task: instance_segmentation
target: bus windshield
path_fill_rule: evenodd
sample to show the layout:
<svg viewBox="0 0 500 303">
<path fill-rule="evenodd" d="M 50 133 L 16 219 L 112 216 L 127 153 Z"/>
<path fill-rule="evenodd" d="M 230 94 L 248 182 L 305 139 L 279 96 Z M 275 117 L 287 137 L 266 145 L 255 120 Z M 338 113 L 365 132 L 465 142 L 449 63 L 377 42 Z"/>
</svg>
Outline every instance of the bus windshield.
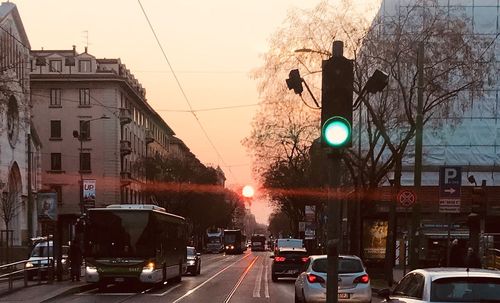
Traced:
<svg viewBox="0 0 500 303">
<path fill-rule="evenodd" d="M 146 257 L 154 255 L 155 231 L 154 217 L 147 212 L 142 212 L 122 210 L 91 211 L 89 215 L 89 224 L 87 232 L 88 245 L 87 254 L 90 257 Z"/>
</svg>

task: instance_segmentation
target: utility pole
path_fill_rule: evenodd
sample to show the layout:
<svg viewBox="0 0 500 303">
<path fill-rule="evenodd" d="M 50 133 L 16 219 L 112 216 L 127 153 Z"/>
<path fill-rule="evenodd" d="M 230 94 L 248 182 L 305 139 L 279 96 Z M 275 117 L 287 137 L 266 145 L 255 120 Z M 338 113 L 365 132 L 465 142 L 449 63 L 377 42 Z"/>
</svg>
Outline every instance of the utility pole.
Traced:
<svg viewBox="0 0 500 303">
<path fill-rule="evenodd" d="M 418 46 L 417 61 L 417 71 L 418 75 L 417 82 L 418 87 L 417 90 L 417 103 L 416 122 L 415 145 L 415 155 L 414 178 L 414 188 L 417 198 L 417 200 L 413 207 L 411 224 L 410 246 L 409 255 L 411 268 L 414 269 L 419 267 L 419 256 L 418 252 L 419 248 L 419 236 L 418 231 L 420 224 L 421 201 L 419 201 L 422 197 L 420 189 L 421 185 L 422 163 L 422 149 L 423 127 L 423 107 L 424 73 L 424 43 L 420 42 Z"/>
</svg>

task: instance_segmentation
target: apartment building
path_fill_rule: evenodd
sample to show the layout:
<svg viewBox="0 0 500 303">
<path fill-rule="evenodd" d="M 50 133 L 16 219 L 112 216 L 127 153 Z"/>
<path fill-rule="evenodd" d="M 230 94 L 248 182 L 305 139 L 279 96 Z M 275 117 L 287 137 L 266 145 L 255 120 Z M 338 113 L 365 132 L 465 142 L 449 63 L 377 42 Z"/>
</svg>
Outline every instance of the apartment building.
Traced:
<svg viewBox="0 0 500 303">
<path fill-rule="evenodd" d="M 44 189 L 57 191 L 59 214 L 67 217 L 69 222 L 73 221 L 89 207 L 126 203 L 145 203 L 150 201 L 143 192 L 146 179 L 142 160 L 146 157 L 158 154 L 164 156 L 169 155 L 169 143 L 174 135 L 172 130 L 146 101 L 146 91 L 134 76 L 119 59 L 99 59 L 85 51 L 79 54 L 74 46 L 71 50 L 40 50 L 32 51 L 30 64 L 31 76 L 31 90 L 34 123 L 39 130 L 43 145 L 42 168 Z"/>
</svg>

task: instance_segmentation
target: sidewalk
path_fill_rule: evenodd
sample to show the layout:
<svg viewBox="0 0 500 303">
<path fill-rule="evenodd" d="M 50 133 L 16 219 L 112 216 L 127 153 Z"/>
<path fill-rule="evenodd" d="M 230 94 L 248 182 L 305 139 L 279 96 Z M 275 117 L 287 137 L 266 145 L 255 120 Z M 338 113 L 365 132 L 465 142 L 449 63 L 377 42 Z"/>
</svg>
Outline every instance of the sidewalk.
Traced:
<svg viewBox="0 0 500 303">
<path fill-rule="evenodd" d="M 40 303 L 59 296 L 68 295 L 74 293 L 88 290 L 94 287 L 93 285 L 86 283 L 83 279 L 79 282 L 72 282 L 69 280 L 65 280 L 60 282 L 54 281 L 53 283 L 47 284 L 45 280 L 43 284 L 39 284 L 36 282 L 30 282 L 28 287 L 22 287 L 24 281 L 22 280 L 17 280 L 14 285 L 21 286 L 21 287 L 15 287 L 12 292 L 0 295 L 0 302 L 23 302 Z"/>
</svg>

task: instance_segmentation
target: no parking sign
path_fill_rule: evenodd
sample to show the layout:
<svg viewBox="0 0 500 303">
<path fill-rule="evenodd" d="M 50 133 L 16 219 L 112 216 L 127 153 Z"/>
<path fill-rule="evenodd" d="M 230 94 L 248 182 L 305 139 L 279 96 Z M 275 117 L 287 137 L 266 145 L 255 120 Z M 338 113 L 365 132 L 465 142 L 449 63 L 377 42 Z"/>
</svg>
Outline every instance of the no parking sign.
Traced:
<svg viewBox="0 0 500 303">
<path fill-rule="evenodd" d="M 416 195 L 413 191 L 405 189 L 401 190 L 400 190 L 397 196 L 398 204 L 399 202 L 401 206 L 406 207 L 411 207 L 416 201 Z"/>
</svg>

